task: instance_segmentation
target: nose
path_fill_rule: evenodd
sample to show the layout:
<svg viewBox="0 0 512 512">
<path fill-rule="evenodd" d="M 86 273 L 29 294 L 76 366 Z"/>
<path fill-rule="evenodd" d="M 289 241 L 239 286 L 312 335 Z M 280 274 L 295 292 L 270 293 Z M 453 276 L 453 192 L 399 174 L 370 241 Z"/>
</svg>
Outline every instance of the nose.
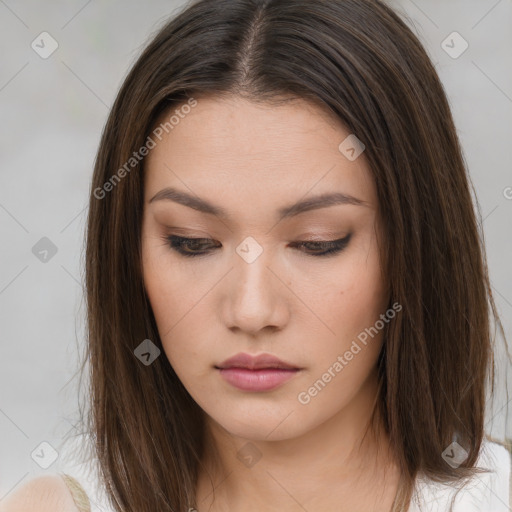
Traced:
<svg viewBox="0 0 512 512">
<path fill-rule="evenodd" d="M 233 260 L 234 269 L 227 276 L 224 307 L 224 320 L 228 328 L 232 330 L 239 330 L 254 335 L 263 330 L 281 330 L 289 320 L 289 301 L 293 294 L 287 289 L 286 278 L 273 262 L 269 252 L 264 251 L 253 261 L 249 262 L 235 254 Z"/>
</svg>

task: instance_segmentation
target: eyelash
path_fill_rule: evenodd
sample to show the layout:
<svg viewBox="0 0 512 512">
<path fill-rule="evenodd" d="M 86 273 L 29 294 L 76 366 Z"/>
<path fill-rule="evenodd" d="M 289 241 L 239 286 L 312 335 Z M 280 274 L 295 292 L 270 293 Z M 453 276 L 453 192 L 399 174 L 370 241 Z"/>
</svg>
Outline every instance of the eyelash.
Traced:
<svg viewBox="0 0 512 512">
<path fill-rule="evenodd" d="M 309 245 L 324 248 L 324 251 L 317 253 L 314 252 L 310 253 L 307 252 L 304 254 L 315 257 L 327 257 L 336 255 L 345 249 L 352 235 L 351 233 L 342 239 L 327 241 L 302 241 L 293 243 L 293 246 L 298 247 L 303 247 Z M 165 236 L 165 239 L 170 248 L 175 251 L 180 255 L 188 258 L 202 256 L 208 254 L 208 251 L 194 252 L 188 252 L 182 249 L 183 245 L 187 247 L 192 241 L 192 244 L 197 243 L 210 241 L 212 239 L 202 238 L 187 238 L 174 235 Z"/>
</svg>

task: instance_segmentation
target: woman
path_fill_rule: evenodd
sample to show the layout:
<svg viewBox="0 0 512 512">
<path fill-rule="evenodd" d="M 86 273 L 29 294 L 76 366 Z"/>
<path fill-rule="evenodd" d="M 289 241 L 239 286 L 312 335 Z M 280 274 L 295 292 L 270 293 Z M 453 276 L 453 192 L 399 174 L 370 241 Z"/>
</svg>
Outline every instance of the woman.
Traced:
<svg viewBox="0 0 512 512">
<path fill-rule="evenodd" d="M 493 301 L 467 173 L 449 106 L 441 83 L 423 47 L 401 19 L 385 4 L 374 0 L 198 0 L 164 26 L 151 41 L 126 78 L 110 114 L 99 149 L 91 189 L 86 260 L 91 398 L 88 422 L 101 477 L 114 511 L 320 510 L 393 512 L 402 510 L 505 511 L 509 506 L 510 453 L 485 432 L 486 383 L 495 378 L 489 312 L 501 328 Z"/>
</svg>

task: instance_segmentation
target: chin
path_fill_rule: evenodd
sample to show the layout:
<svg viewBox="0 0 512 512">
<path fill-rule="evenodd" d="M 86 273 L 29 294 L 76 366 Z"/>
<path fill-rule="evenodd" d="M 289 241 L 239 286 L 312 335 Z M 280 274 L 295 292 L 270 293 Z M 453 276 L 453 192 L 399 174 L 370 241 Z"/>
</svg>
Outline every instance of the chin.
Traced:
<svg viewBox="0 0 512 512">
<path fill-rule="evenodd" d="M 308 430 L 308 425 L 294 413 L 290 414 L 289 412 L 284 413 L 282 408 L 277 407 L 276 412 L 270 412 L 267 407 L 266 411 L 256 409 L 249 413 L 236 413 L 232 408 L 228 417 L 226 415 L 214 417 L 214 421 L 224 430 L 232 436 L 238 437 L 250 441 L 278 441 L 290 439 L 301 436 Z"/>
</svg>

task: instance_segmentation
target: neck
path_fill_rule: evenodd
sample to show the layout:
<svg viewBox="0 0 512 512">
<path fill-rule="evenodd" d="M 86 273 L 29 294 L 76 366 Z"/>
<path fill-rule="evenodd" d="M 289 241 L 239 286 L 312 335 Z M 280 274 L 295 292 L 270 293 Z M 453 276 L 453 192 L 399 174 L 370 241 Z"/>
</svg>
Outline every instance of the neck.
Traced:
<svg viewBox="0 0 512 512">
<path fill-rule="evenodd" d="M 199 512 L 205 510 L 218 511 L 243 510 L 249 512 L 263 510 L 317 510 L 322 509 L 342 511 L 367 510 L 389 511 L 394 498 L 399 478 L 398 469 L 390 449 L 389 439 L 383 428 L 377 412 L 372 424 L 372 415 L 378 394 L 377 379 L 373 374 L 350 403 L 331 418 L 299 436 L 276 441 L 245 439 L 232 435 L 210 417 L 206 418 L 207 446 L 212 447 L 205 455 L 204 464 L 199 473 L 197 492 L 197 507 Z"/>
</svg>

